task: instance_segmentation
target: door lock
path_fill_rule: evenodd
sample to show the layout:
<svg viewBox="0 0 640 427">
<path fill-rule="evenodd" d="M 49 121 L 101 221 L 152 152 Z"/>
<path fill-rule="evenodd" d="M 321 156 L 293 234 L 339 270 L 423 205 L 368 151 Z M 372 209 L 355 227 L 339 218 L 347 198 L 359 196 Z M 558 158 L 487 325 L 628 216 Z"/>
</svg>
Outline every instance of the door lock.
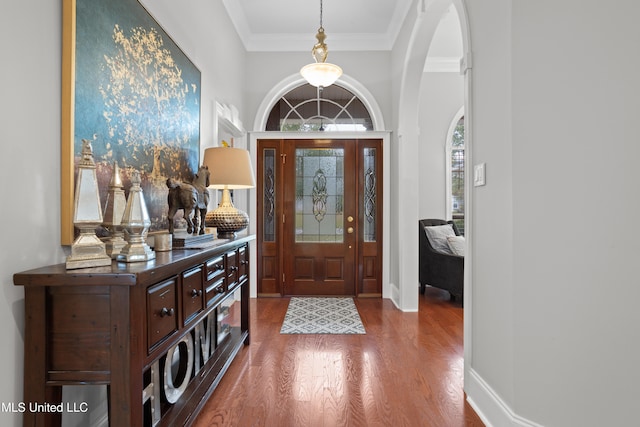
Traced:
<svg viewBox="0 0 640 427">
<path fill-rule="evenodd" d="M 348 216 L 347 219 L 347 220 L 349 223 L 353 222 L 354 218 L 352 216 Z"/>
<path fill-rule="evenodd" d="M 353 227 L 348 227 L 347 232 L 348 234 L 352 234 L 354 230 Z"/>
</svg>

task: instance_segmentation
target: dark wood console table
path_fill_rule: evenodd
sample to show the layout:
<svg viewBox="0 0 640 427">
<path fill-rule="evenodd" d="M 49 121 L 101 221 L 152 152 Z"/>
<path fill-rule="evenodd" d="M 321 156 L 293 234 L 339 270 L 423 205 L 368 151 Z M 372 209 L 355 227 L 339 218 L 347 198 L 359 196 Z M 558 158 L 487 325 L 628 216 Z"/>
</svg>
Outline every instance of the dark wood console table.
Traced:
<svg viewBox="0 0 640 427">
<path fill-rule="evenodd" d="M 66 271 L 64 263 L 15 274 L 13 284 L 25 287 L 24 426 L 60 425 L 62 385 L 108 384 L 110 426 L 190 425 L 216 386 L 242 345 L 249 343 L 249 242 L 253 235 L 232 240 L 220 240 L 205 249 L 177 249 L 167 252 L 156 252 L 156 260 L 139 263 L 113 262 L 111 266 Z"/>
</svg>

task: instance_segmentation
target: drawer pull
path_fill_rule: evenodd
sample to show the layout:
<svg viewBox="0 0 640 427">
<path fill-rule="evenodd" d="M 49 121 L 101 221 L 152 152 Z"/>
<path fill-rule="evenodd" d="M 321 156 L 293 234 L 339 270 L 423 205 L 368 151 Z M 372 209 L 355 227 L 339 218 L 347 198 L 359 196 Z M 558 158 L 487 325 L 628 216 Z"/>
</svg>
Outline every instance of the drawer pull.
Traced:
<svg viewBox="0 0 640 427">
<path fill-rule="evenodd" d="M 175 312 L 174 308 L 169 308 L 163 307 L 160 312 L 160 317 L 173 316 Z"/>
<path fill-rule="evenodd" d="M 224 287 L 225 286 L 220 286 L 215 289 L 218 294 L 221 294 L 225 292 Z"/>
<path fill-rule="evenodd" d="M 216 270 L 220 271 L 223 270 L 224 270 L 224 266 L 223 264 L 220 264 L 216 265 Z"/>
<path fill-rule="evenodd" d="M 202 290 L 191 289 L 191 296 L 193 297 L 197 297 L 202 295 Z"/>
<path fill-rule="evenodd" d="M 228 268 L 232 271 L 237 271 L 238 269 L 238 267 L 236 266 L 231 266 Z"/>
<path fill-rule="evenodd" d="M 241 265 L 245 265 L 249 263 L 248 262 L 247 260 L 241 260 L 240 263 Z"/>
</svg>

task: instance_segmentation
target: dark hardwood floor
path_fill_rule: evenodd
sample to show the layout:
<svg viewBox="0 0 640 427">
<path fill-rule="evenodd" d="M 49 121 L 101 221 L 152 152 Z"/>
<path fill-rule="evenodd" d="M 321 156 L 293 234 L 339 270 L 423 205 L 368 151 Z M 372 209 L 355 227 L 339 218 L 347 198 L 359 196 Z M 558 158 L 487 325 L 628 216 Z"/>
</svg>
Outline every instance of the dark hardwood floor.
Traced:
<svg viewBox="0 0 640 427">
<path fill-rule="evenodd" d="M 281 335 L 279 331 L 290 299 L 259 298 L 251 300 L 251 344 L 241 350 L 209 400 L 194 423 L 196 427 L 225 426 L 307 427 L 362 426 L 428 426 L 443 427 L 484 425 L 465 400 L 463 390 L 463 310 L 459 303 L 448 301 L 448 293 L 428 287 L 425 295 L 421 295 L 419 313 L 405 313 L 395 308 L 391 301 L 380 299 L 355 299 L 367 335 Z"/>
</svg>

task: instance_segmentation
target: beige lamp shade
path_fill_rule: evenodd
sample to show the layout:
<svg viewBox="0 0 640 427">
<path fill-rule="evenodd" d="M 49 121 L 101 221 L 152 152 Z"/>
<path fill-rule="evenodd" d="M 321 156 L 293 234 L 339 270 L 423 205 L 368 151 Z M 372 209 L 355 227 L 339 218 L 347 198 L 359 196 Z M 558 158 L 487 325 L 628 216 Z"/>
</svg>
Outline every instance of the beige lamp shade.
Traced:
<svg viewBox="0 0 640 427">
<path fill-rule="evenodd" d="M 249 151 L 244 149 L 229 147 L 216 147 L 205 149 L 203 164 L 208 167 L 210 174 L 210 187 L 220 189 L 246 189 L 255 187 L 256 184 Z"/>
</svg>

